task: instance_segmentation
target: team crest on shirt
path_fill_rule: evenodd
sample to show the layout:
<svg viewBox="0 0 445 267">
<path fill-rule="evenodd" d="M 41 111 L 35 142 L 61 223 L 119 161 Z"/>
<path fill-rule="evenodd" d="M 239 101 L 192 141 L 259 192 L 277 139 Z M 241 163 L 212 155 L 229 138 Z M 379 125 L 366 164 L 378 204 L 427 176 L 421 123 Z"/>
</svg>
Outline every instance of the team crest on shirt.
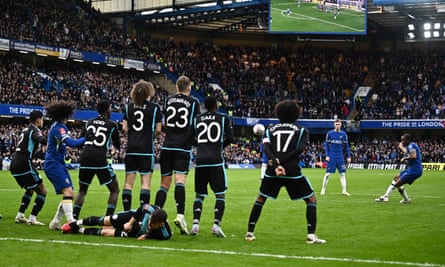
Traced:
<svg viewBox="0 0 445 267">
<path fill-rule="evenodd" d="M 60 128 L 59 131 L 61 135 L 65 135 L 66 133 L 66 132 L 64 128 Z"/>
</svg>

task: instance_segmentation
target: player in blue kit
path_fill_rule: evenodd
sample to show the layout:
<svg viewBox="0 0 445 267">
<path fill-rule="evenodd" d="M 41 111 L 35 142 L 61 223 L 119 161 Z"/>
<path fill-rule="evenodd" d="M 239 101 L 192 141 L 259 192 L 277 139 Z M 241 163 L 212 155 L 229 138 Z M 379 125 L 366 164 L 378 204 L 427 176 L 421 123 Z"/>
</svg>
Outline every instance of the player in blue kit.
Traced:
<svg viewBox="0 0 445 267">
<path fill-rule="evenodd" d="M 402 197 L 401 204 L 409 204 L 411 201 L 403 185 L 406 184 L 411 184 L 415 181 L 422 176 L 423 171 L 422 160 L 422 155 L 419 147 L 416 143 L 412 142 L 412 135 L 406 133 L 401 136 L 401 141 L 397 147 L 403 152 L 404 156 L 400 161 L 402 163 L 406 163 L 407 165 L 406 169 L 404 170 L 398 175 L 394 177 L 392 182 L 389 186 L 385 194 L 374 200 L 377 202 L 388 202 L 389 197 L 393 190 L 397 188 L 399 192 Z"/>
<path fill-rule="evenodd" d="M 351 159 L 348 138 L 347 134 L 341 130 L 341 122 L 338 118 L 334 122 L 334 129 L 329 131 L 326 136 L 326 158 L 327 164 L 326 173 L 323 179 L 322 189 L 320 194 L 324 196 L 327 187 L 330 175 L 338 170 L 340 174 L 340 181 L 342 189 L 342 194 L 345 196 L 350 196 L 346 189 L 346 174 L 345 153 L 347 158 L 347 162 L 350 163 Z"/>
<path fill-rule="evenodd" d="M 311 185 L 307 177 L 302 174 L 299 164 L 300 155 L 306 148 L 309 135 L 307 130 L 295 124 L 300 114 L 301 110 L 296 101 L 286 100 L 278 103 L 275 107 L 275 113 L 281 122 L 267 129 L 262 141 L 268 160 L 268 164 L 266 172 L 261 182 L 259 193 L 251 210 L 248 223 L 247 232 L 245 237 L 246 241 L 251 241 L 255 240 L 254 231 L 262 211 L 267 199 L 276 199 L 282 187 L 285 187 L 288 194 L 291 200 L 296 200 L 303 199 L 306 204 L 307 236 L 306 242 L 309 244 L 323 244 L 327 241 L 319 238 L 315 234 L 317 222 L 316 206 L 317 207 L 315 194 Z"/>
<path fill-rule="evenodd" d="M 73 203 L 74 194 L 72 181 L 70 175 L 67 170 L 64 159 L 66 151 L 66 146 L 74 147 L 78 147 L 83 145 L 86 139 L 85 137 L 77 139 L 72 138 L 66 125 L 68 118 L 74 113 L 74 107 L 69 103 L 65 101 L 56 101 L 58 102 L 53 102 L 46 106 L 47 116 L 54 121 L 48 133 L 48 145 L 44 163 L 44 170 L 46 175 L 53 185 L 57 194 L 63 194 L 63 199 L 58 207 L 55 215 L 49 226 L 50 230 L 59 230 L 61 226 L 60 221 L 64 213 L 68 222 L 74 221 L 73 212 Z"/>
<path fill-rule="evenodd" d="M 208 111 L 200 114 L 195 118 L 192 130 L 195 141 L 194 145 L 197 147 L 196 157 L 195 178 L 195 190 L 196 196 L 193 207 L 193 225 L 191 231 L 192 236 L 198 234 L 204 199 L 208 194 L 208 185 L 215 194 L 214 219 L 214 223 L 212 227 L 212 233 L 218 237 L 226 237 L 221 228 L 221 223 L 225 208 L 225 194 L 227 190 L 227 180 L 223 155 L 223 149 L 233 141 L 233 131 L 228 115 L 217 112 L 218 105 L 216 97 L 210 96 L 205 99 L 205 107 Z"/>
<path fill-rule="evenodd" d="M 37 215 L 41 210 L 45 202 L 47 191 L 39 174 L 32 163 L 32 158 L 39 144 L 46 145 L 48 140 L 43 136 L 41 131 L 39 128 L 43 126 L 43 112 L 34 109 L 30 114 L 30 124 L 21 132 L 14 157 L 12 158 L 10 170 L 19 185 L 26 190 L 22 197 L 18 213 L 15 219 L 15 223 L 27 223 L 30 225 L 45 225 L 36 219 Z M 36 193 L 36 197 L 34 203 L 29 219 L 26 218 L 24 213 L 29 205 L 34 192 Z"/>
</svg>

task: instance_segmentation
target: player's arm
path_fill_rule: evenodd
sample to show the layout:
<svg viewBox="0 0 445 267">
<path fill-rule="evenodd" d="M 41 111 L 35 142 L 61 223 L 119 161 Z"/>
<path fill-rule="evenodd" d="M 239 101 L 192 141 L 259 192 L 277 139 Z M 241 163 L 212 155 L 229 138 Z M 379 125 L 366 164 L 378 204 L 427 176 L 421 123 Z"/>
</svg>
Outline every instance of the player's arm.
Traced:
<svg viewBox="0 0 445 267">
<path fill-rule="evenodd" d="M 401 161 L 402 162 L 404 162 L 406 160 L 415 159 L 417 157 L 417 153 L 415 149 L 404 148 L 405 150 L 404 154 L 405 153 L 408 153 L 408 155 L 402 158 Z"/>
<path fill-rule="evenodd" d="M 67 134 L 65 134 L 61 136 L 61 141 L 71 147 L 79 147 L 83 145 L 86 139 L 85 137 L 82 137 L 78 139 L 73 138 L 69 135 Z"/>
<path fill-rule="evenodd" d="M 41 131 L 34 131 L 31 137 L 33 141 L 37 142 L 35 143 L 41 143 L 39 144 L 46 145 L 47 143 L 47 138 L 42 135 Z"/>
<path fill-rule="evenodd" d="M 158 108 L 160 107 L 156 108 L 155 117 L 155 123 L 154 136 L 155 138 L 159 136 L 161 134 L 162 130 L 162 114 L 160 108 Z"/>
<path fill-rule="evenodd" d="M 126 134 L 128 134 L 128 121 L 124 119 L 122 122 L 122 131 Z"/>
<path fill-rule="evenodd" d="M 331 138 L 329 134 L 329 131 L 326 136 L 325 145 L 325 153 L 326 161 L 330 161 L 330 144 Z"/>
<path fill-rule="evenodd" d="M 118 126 L 116 122 L 114 122 L 114 126 L 111 138 L 112 139 L 112 143 L 114 147 L 118 150 L 120 150 L 120 146 L 121 146 L 120 142 L 120 138 Z"/>
<path fill-rule="evenodd" d="M 350 148 L 347 134 L 345 132 L 345 142 L 344 147 L 347 157 L 347 161 L 350 162 L 351 162 L 351 159 Z"/>
<path fill-rule="evenodd" d="M 289 153 L 285 156 L 279 159 L 280 163 L 283 164 L 298 157 L 305 149 L 307 145 L 308 139 L 309 141 L 309 136 L 308 132 L 305 128 L 301 128 L 299 140 L 295 149 Z"/>
<path fill-rule="evenodd" d="M 229 118 L 230 117 L 226 116 L 224 118 L 224 126 L 225 132 L 223 145 L 224 147 L 232 143 L 234 138 L 233 128 L 232 127 L 230 123 Z"/>
</svg>

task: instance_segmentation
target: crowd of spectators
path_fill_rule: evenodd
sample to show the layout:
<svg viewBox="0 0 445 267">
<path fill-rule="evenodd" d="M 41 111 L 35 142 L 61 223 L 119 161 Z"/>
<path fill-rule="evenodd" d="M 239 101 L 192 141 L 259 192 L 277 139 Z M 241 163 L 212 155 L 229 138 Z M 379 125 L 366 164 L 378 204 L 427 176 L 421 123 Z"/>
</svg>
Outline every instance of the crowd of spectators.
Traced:
<svg viewBox="0 0 445 267">
<path fill-rule="evenodd" d="M 24 2 L 0 0 L 0 37 L 28 41 L 83 51 L 87 51 L 151 61 L 162 64 L 171 75 L 188 75 L 194 82 L 194 94 L 204 96 L 212 93 L 218 97 L 223 108 L 235 116 L 250 117 L 273 117 L 273 105 L 283 99 L 295 99 L 303 104 L 303 118 L 330 119 L 335 117 L 354 119 L 354 114 L 360 119 L 427 119 L 444 118 L 445 92 L 445 51 L 371 52 L 307 46 L 295 48 L 265 46 L 261 47 L 238 47 L 230 45 L 218 46 L 208 43 L 187 44 L 175 41 L 174 37 L 164 40 L 156 40 L 138 29 L 129 34 L 84 1 L 78 0 L 45 2 L 34 0 Z M 107 97 L 115 103 L 115 110 L 119 111 L 128 97 L 128 89 L 134 80 L 133 76 L 127 73 L 104 75 L 101 70 L 81 71 L 64 66 L 43 72 L 58 81 L 51 90 L 46 89 L 43 94 L 30 84 L 42 83 L 40 75 L 31 76 L 39 69 L 16 61 L 1 63 L 9 79 L 7 91 L 1 94 L 11 97 L 3 97 L 2 102 L 39 103 L 50 100 L 63 99 L 73 99 L 79 103 L 79 108 L 91 108 L 97 98 Z M 356 103 L 353 94 L 359 85 L 374 85 L 370 97 L 364 102 Z M 222 90 L 215 90 L 211 83 L 218 84 Z M 31 94 L 19 95 L 31 87 Z"/>
<path fill-rule="evenodd" d="M 357 163 L 388 163 L 392 164 L 399 163 L 399 160 L 402 156 L 397 149 L 398 141 L 390 138 L 356 139 L 352 138 L 350 141 L 350 146 L 352 162 Z M 230 145 L 225 148 L 223 156 L 228 164 L 252 164 L 256 165 L 261 163 L 260 144 L 260 139 L 255 136 L 253 137 L 239 137 Z M 5 158 L 9 158 L 13 155 L 18 138 L 21 130 L 27 124 L 23 123 L 10 123 L 6 124 L 0 124 L 0 147 L 1 157 L 0 162 Z M 433 163 L 445 163 L 445 140 L 438 138 L 430 138 L 417 141 L 422 153 L 422 161 Z M 324 151 L 324 140 L 320 137 L 312 139 L 306 149 L 302 154 L 301 159 L 302 166 L 309 167 L 319 167 L 318 163 L 323 162 L 325 158 Z M 121 132 L 121 149 L 118 151 L 110 150 L 109 156 L 111 163 L 123 163 L 125 156 L 127 138 Z M 67 164 L 79 163 L 81 149 L 73 148 L 68 148 L 66 156 Z M 155 141 L 154 145 L 156 162 L 159 162 L 160 151 L 164 138 L 161 134 Z M 41 166 L 44 158 L 45 147 L 41 147 L 35 156 L 34 161 L 37 166 Z M 82 130 L 82 126 L 78 125 L 70 125 L 71 135 L 76 138 L 80 137 Z M 46 123 L 47 124 L 42 130 L 44 135 L 46 135 L 50 124 Z"/>
</svg>

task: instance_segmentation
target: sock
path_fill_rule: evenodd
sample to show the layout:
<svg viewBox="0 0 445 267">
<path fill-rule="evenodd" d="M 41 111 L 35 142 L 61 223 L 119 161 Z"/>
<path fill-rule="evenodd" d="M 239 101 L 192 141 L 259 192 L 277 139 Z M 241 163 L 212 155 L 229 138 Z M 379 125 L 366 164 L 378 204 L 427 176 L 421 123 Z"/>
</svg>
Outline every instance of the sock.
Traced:
<svg viewBox="0 0 445 267">
<path fill-rule="evenodd" d="M 249 219 L 248 228 L 247 232 L 254 232 L 254 229 L 259 218 L 263 207 L 264 203 L 259 203 L 261 202 L 256 201 L 251 211 Z"/>
<path fill-rule="evenodd" d="M 83 233 L 83 234 L 88 235 L 94 235 L 101 236 L 101 233 L 102 229 L 100 228 L 84 228 Z M 80 230 L 79 232 L 81 232 Z"/>
<path fill-rule="evenodd" d="M 315 233 L 316 227 L 316 204 L 314 203 L 307 203 L 306 210 L 307 229 L 308 233 L 311 234 Z"/>
<path fill-rule="evenodd" d="M 130 210 L 131 209 L 132 195 L 132 190 L 126 189 L 124 189 L 122 193 L 122 199 L 124 211 Z"/>
<path fill-rule="evenodd" d="M 149 204 L 150 202 L 150 190 L 145 189 L 141 189 L 140 194 L 140 202 L 141 206 L 145 204 Z"/>
<path fill-rule="evenodd" d="M 115 205 L 109 204 L 108 204 L 106 212 L 106 216 L 109 216 L 114 214 L 116 206 L 115 208 Z"/>
<path fill-rule="evenodd" d="M 84 219 L 83 218 L 82 224 L 88 226 L 104 225 L 103 224 L 103 217 L 91 216 L 92 217 L 88 217 Z M 101 220 L 102 221 L 102 225 L 101 222 Z M 101 219 L 102 217 L 102 220 Z"/>
<path fill-rule="evenodd" d="M 41 210 L 45 202 L 46 196 L 47 195 L 44 195 L 38 194 L 34 202 L 33 208 L 31 212 L 31 215 L 37 216 Z"/>
<path fill-rule="evenodd" d="M 162 186 L 161 186 L 156 195 L 155 204 L 155 205 L 161 207 L 159 208 L 163 208 L 164 205 L 166 200 L 168 189 Z"/>
<path fill-rule="evenodd" d="M 73 216 L 77 221 L 78 217 L 79 219 L 80 213 L 82 206 L 77 204 L 74 204 L 73 209 Z"/>
<path fill-rule="evenodd" d="M 183 183 L 177 183 L 175 186 L 175 192 L 174 192 L 176 204 L 177 212 L 179 214 L 186 214 L 184 213 L 185 209 L 185 187 Z"/>
<path fill-rule="evenodd" d="M 63 208 L 63 204 L 62 203 L 64 202 L 60 202 L 57 208 L 57 210 L 55 215 L 53 219 L 54 220 L 58 222 L 60 222 L 64 214 Z"/>
<path fill-rule="evenodd" d="M 74 221 L 73 212 L 73 197 L 69 196 L 64 196 L 63 199 L 62 203 L 63 211 L 68 222 L 70 222 Z"/>
<path fill-rule="evenodd" d="M 202 211 L 202 203 L 204 199 L 203 197 L 196 197 L 196 198 L 193 205 L 193 222 L 194 224 L 198 224 L 199 223 Z"/>
<path fill-rule="evenodd" d="M 325 191 L 328 184 L 330 173 L 326 173 L 323 179 L 322 188 L 322 192 L 324 192 Z"/>
<path fill-rule="evenodd" d="M 405 189 L 404 186 L 400 186 L 402 187 L 398 188 L 398 190 L 400 194 L 405 200 L 409 199 L 409 198 Z"/>
<path fill-rule="evenodd" d="M 27 192 L 26 191 L 22 197 L 21 202 L 19 208 L 19 212 L 23 214 L 28 207 L 32 197 L 32 193 Z"/>
<path fill-rule="evenodd" d="M 341 173 L 340 176 L 340 181 L 342 189 L 343 194 L 345 192 L 347 192 L 346 187 L 346 178 L 345 173 Z"/>
<path fill-rule="evenodd" d="M 28 221 L 34 222 L 35 220 L 36 222 L 36 216 L 31 214 L 28 219 Z"/>
<path fill-rule="evenodd" d="M 225 201 L 224 197 L 217 197 L 216 200 L 215 204 L 214 217 L 214 223 L 219 225 L 221 223 L 223 215 L 224 215 L 225 207 Z"/>
<path fill-rule="evenodd" d="M 389 186 L 385 194 L 384 193 L 384 197 L 389 197 L 392 192 L 395 188 L 395 182 L 393 181 Z"/>
</svg>

